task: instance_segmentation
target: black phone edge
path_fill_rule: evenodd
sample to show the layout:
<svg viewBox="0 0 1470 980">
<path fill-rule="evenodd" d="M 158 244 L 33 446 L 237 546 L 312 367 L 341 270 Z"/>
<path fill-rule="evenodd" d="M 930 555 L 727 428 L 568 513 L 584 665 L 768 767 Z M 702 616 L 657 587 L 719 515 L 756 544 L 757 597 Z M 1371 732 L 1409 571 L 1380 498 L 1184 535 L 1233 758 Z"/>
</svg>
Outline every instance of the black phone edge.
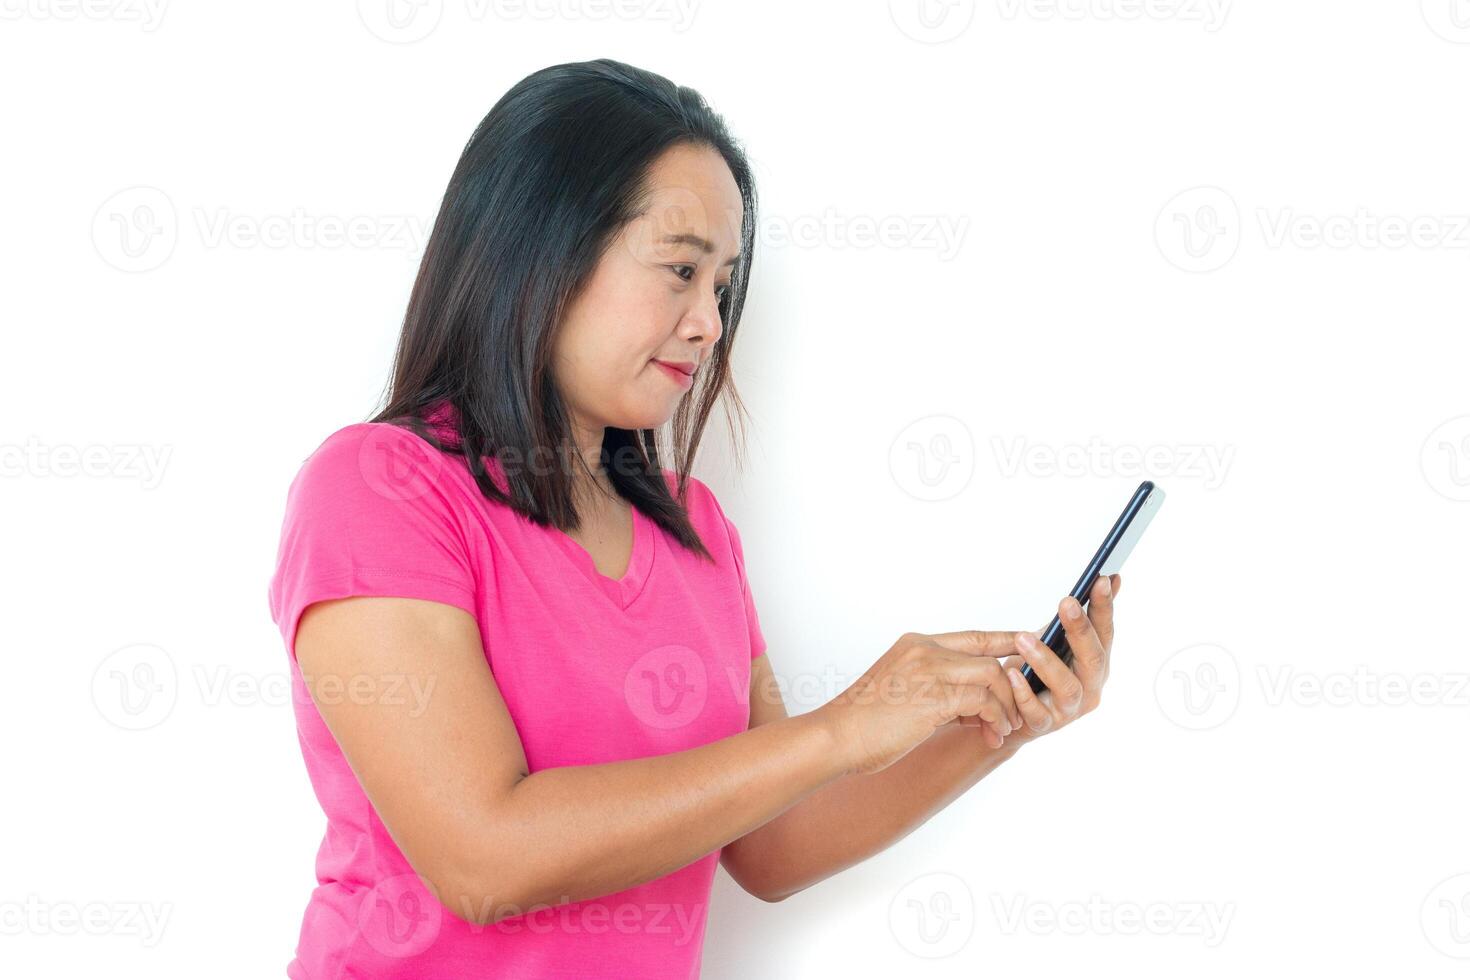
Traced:
<svg viewBox="0 0 1470 980">
<path fill-rule="evenodd" d="M 1132 521 L 1141 509 L 1144 502 L 1155 487 L 1154 482 L 1145 480 L 1140 484 L 1070 593 L 1081 605 L 1085 614 L 1089 604 L 1091 587 Z M 1059 615 L 1054 615 L 1041 637 L 1041 642 L 1052 650 L 1070 668 L 1073 662 L 1073 656 Z M 1028 663 L 1023 665 L 1021 673 L 1033 692 L 1039 694 L 1048 688 Z"/>
</svg>

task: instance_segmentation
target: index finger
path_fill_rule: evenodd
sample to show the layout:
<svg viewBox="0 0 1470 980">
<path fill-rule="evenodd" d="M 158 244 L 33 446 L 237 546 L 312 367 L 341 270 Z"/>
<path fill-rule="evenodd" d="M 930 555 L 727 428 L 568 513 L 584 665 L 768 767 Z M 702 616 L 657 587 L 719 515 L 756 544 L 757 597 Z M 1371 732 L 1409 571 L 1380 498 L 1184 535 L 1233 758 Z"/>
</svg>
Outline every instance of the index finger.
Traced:
<svg viewBox="0 0 1470 980">
<path fill-rule="evenodd" d="M 1017 653 L 1016 640 L 1017 631 L 1000 631 L 963 630 L 927 635 L 929 641 L 949 649 L 978 656 L 1001 658 Z"/>
</svg>

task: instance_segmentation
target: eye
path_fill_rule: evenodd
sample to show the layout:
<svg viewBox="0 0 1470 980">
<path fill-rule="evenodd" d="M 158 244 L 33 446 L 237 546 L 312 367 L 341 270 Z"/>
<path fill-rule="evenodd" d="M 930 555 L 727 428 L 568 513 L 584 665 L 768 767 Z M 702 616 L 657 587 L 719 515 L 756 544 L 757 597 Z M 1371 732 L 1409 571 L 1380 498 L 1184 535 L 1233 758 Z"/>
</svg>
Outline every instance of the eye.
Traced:
<svg viewBox="0 0 1470 980">
<path fill-rule="evenodd" d="M 690 282 L 696 270 L 693 265 L 682 264 L 670 266 L 683 282 Z M 716 291 L 719 303 L 724 303 L 730 298 L 731 284 L 725 283 L 717 286 Z M 688 276 L 683 274 L 684 269 L 688 271 Z"/>
</svg>

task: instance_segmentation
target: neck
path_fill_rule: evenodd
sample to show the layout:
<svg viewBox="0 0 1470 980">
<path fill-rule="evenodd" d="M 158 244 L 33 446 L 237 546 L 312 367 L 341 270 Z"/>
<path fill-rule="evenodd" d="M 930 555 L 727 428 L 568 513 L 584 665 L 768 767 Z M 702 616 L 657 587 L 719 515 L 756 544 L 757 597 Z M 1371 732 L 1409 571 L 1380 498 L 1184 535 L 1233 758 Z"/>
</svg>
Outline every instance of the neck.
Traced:
<svg viewBox="0 0 1470 980">
<path fill-rule="evenodd" d="M 574 435 L 577 448 L 572 461 L 574 466 L 572 477 L 575 499 L 587 501 L 595 505 L 606 502 L 604 498 L 617 496 L 601 459 L 604 430 L 599 427 L 594 429 L 577 426 Z"/>
</svg>

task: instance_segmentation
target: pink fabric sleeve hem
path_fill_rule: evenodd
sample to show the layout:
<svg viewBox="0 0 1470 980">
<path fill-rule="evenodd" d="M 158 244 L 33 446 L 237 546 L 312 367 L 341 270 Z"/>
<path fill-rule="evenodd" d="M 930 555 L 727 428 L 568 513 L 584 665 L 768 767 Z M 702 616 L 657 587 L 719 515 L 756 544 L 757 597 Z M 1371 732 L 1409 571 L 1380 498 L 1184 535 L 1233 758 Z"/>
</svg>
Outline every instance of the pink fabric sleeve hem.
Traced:
<svg viewBox="0 0 1470 980">
<path fill-rule="evenodd" d="M 476 617 L 475 596 L 460 583 L 428 574 L 404 572 L 400 570 L 368 568 L 330 577 L 314 579 L 309 587 L 302 587 L 291 599 L 287 620 L 282 626 L 282 632 L 291 660 L 296 661 L 295 636 L 305 610 L 314 603 L 356 596 L 369 597 L 397 597 L 435 601 L 460 608 Z"/>
</svg>

